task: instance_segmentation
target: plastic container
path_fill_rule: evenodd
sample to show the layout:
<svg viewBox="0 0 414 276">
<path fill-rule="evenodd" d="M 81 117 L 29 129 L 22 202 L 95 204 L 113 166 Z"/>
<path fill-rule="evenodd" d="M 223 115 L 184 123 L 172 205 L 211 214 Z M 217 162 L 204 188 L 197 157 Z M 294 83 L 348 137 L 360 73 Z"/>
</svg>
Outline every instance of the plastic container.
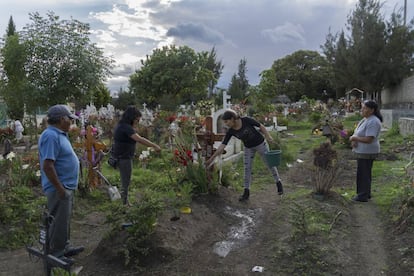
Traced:
<svg viewBox="0 0 414 276">
<path fill-rule="evenodd" d="M 265 158 L 268 164 L 272 167 L 280 165 L 281 161 L 281 157 L 282 151 L 280 150 L 271 150 L 266 153 L 265 154 Z"/>
</svg>

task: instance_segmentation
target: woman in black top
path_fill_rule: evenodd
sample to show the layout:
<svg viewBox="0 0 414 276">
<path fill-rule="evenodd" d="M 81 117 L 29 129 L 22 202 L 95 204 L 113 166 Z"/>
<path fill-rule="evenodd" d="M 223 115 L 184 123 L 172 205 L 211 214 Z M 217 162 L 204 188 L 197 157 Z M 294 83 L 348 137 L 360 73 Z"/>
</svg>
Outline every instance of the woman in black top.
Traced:
<svg viewBox="0 0 414 276">
<path fill-rule="evenodd" d="M 254 119 L 247 117 L 240 117 L 234 110 L 226 110 L 222 117 L 224 124 L 229 128 L 222 142 L 222 143 L 207 162 L 207 165 L 211 164 L 217 156 L 223 152 L 231 137 L 234 136 L 242 141 L 244 145 L 244 193 L 240 196 L 239 200 L 244 201 L 248 199 L 250 194 L 249 190 L 250 190 L 252 167 L 252 163 L 256 152 L 258 152 L 262 159 L 271 171 L 276 183 L 279 195 L 283 194 L 283 187 L 276 167 L 271 167 L 265 160 L 264 156 L 268 149 L 265 139 L 271 143 L 273 139 L 269 134 L 265 127 Z M 255 128 L 256 127 L 260 128 L 260 132 Z"/>
<path fill-rule="evenodd" d="M 136 142 L 140 143 L 153 148 L 156 152 L 160 152 L 161 150 L 160 146 L 139 135 L 135 130 L 133 126 L 137 125 L 142 115 L 140 111 L 134 106 L 128 106 L 122 115 L 122 116 L 114 131 L 114 138 L 113 153 L 114 157 L 118 159 L 118 165 L 120 172 L 122 187 L 122 191 L 121 195 L 124 204 L 129 204 L 128 199 L 128 188 L 130 183 L 132 170 L 132 160 L 135 154 Z"/>
</svg>

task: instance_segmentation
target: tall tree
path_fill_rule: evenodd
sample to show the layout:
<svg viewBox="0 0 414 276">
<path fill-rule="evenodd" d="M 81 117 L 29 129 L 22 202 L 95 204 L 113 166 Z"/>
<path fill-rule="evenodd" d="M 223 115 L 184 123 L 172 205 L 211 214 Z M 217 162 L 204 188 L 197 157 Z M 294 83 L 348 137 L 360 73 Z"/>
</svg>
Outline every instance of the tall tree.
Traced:
<svg viewBox="0 0 414 276">
<path fill-rule="evenodd" d="M 385 36 L 385 24 L 380 11 L 382 5 L 376 0 L 359 0 L 355 9 L 349 17 L 348 24 L 351 32 L 349 54 L 350 63 L 349 78 L 356 87 L 377 96 L 382 89 L 384 84 L 383 80 L 386 66 L 384 62 Z"/>
<path fill-rule="evenodd" d="M 9 36 L 15 35 L 16 33 L 16 27 L 14 22 L 12 16 L 10 16 L 7 29 L 6 31 L 6 35 Z"/>
<path fill-rule="evenodd" d="M 405 24 L 402 14 L 394 12 L 391 16 L 390 20 L 386 22 L 386 37 L 387 41 L 385 49 L 384 62 L 387 67 L 387 72 L 384 76 L 384 85 L 387 87 L 393 87 L 401 83 L 402 80 L 407 76 L 411 74 L 414 67 L 414 32 L 413 28 L 414 24 L 414 18 L 409 24 Z"/>
<path fill-rule="evenodd" d="M 109 89 L 102 83 L 101 83 L 97 85 L 97 86 L 93 88 L 86 94 L 80 99 L 75 101 L 76 104 L 80 106 L 85 106 L 88 104 L 93 103 L 96 107 L 101 108 L 99 107 L 107 106 L 107 104 L 111 102 L 111 97 Z"/>
<path fill-rule="evenodd" d="M 348 18 L 347 26 L 350 36 L 346 39 L 342 32 L 340 36 L 328 35 L 325 43 L 322 48 L 335 72 L 335 77 L 333 80 L 337 89 L 342 89 L 341 93 L 347 90 L 355 87 L 361 89 L 366 92 L 365 96 L 371 97 L 377 99 L 381 104 L 381 90 L 385 87 L 390 87 L 398 84 L 404 78 L 411 74 L 414 68 L 413 64 L 414 44 L 413 20 L 409 25 L 405 26 L 402 19 L 401 10 L 393 13 L 389 22 L 386 22 L 380 12 L 382 5 L 378 0 L 359 0 L 355 8 Z"/>
<path fill-rule="evenodd" d="M 324 49 L 324 52 L 328 62 L 332 67 L 331 69 L 333 73 L 332 78 L 330 80 L 331 86 L 335 88 L 336 98 L 344 97 L 349 83 L 348 79 L 349 61 L 347 47 L 348 49 L 347 42 L 343 30 L 339 35 L 339 39 L 337 35 L 332 35 L 330 32 L 327 37 L 327 40 L 322 48 Z"/>
<path fill-rule="evenodd" d="M 215 80 L 214 73 L 208 66 L 208 54 L 204 53 L 197 53 L 192 49 L 187 46 L 176 47 L 174 44 L 170 46 L 154 50 L 151 56 L 147 56 L 146 60 L 141 61 L 142 67 L 130 76 L 129 85 L 129 89 L 136 97 L 139 103 L 146 103 L 149 107 L 154 107 L 160 104 L 165 108 L 174 109 L 178 104 L 189 103 L 205 98 L 208 86 L 211 82 Z"/>
<path fill-rule="evenodd" d="M 248 94 L 249 84 L 246 74 L 247 74 L 247 60 L 244 58 L 240 60 L 238 67 L 238 73 L 233 75 L 232 79 L 229 85 L 228 92 L 229 95 L 231 95 L 232 99 L 236 99 L 241 100 L 245 98 Z"/>
<path fill-rule="evenodd" d="M 23 118 L 25 105 L 29 99 L 27 96 L 26 92 L 28 88 L 28 83 L 25 71 L 25 65 L 27 57 L 27 51 L 26 44 L 20 41 L 20 35 L 16 32 L 14 23 L 12 17 L 10 17 L 8 27 L 6 31 L 5 43 L 3 48 L 1 50 L 1 61 L 3 69 L 2 80 L 2 85 L 0 90 L 0 94 L 7 104 L 7 111 L 9 118 L 21 120 Z"/>
<path fill-rule="evenodd" d="M 26 42 L 28 46 L 29 57 L 26 64 L 26 71 L 29 81 L 33 88 L 31 98 L 38 100 L 37 104 L 41 106 L 46 106 L 78 99 L 103 82 L 110 73 L 110 68 L 112 64 L 112 60 L 104 56 L 102 50 L 90 41 L 89 34 L 89 25 L 74 19 L 68 20 L 62 20 L 52 12 L 48 12 L 45 19 L 37 13 L 30 14 L 30 18 L 32 22 L 24 27 L 23 38 Z"/>
<path fill-rule="evenodd" d="M 281 59 L 274 61 L 272 68 L 261 73 L 261 79 L 259 86 L 262 94 L 267 98 L 271 99 L 279 95 L 286 95 L 292 100 L 297 101 L 303 96 L 315 99 L 324 99 L 335 96 L 334 91 L 329 81 L 331 78 L 331 68 L 325 58 L 315 51 L 305 51 L 301 50 L 296 52 Z"/>
<path fill-rule="evenodd" d="M 205 52 L 200 53 L 201 56 L 202 54 L 202 58 L 206 60 L 205 67 L 213 73 L 214 78 L 209 82 L 208 87 L 208 93 L 207 98 L 211 97 L 219 79 L 222 73 L 224 66 L 221 61 L 217 61 L 217 55 L 215 47 L 213 47 L 211 51 L 209 53 Z"/>
</svg>

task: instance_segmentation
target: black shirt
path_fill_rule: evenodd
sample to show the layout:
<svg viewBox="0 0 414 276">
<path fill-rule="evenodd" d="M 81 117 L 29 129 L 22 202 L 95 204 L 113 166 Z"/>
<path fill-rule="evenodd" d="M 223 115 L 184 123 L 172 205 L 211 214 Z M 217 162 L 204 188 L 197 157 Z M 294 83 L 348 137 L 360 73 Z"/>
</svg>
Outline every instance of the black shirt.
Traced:
<svg viewBox="0 0 414 276">
<path fill-rule="evenodd" d="M 136 133 L 136 132 L 132 126 L 132 125 L 125 123 L 118 123 L 118 124 L 115 129 L 114 135 L 114 139 L 113 152 L 115 157 L 122 159 L 128 159 L 133 157 L 135 153 L 135 151 L 136 141 L 130 137 L 132 136 L 132 135 Z"/>
<path fill-rule="evenodd" d="M 236 130 L 231 128 L 227 131 L 226 135 L 221 143 L 227 145 L 231 137 L 234 136 L 242 141 L 245 147 L 250 148 L 257 146 L 264 142 L 264 136 L 254 127 L 260 127 L 260 123 L 253 119 L 249 117 L 240 117 L 242 125 L 240 129 Z"/>
</svg>

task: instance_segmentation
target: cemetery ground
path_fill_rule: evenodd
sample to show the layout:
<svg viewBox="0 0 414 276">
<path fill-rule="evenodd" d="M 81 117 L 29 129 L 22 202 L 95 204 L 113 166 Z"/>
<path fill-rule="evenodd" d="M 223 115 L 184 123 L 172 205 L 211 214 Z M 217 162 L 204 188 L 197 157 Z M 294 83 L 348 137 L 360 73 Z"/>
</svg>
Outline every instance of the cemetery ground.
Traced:
<svg viewBox="0 0 414 276">
<path fill-rule="evenodd" d="M 72 240 L 75 245 L 85 245 L 85 251 L 75 258 L 75 265 L 84 267 L 79 275 L 250 275 L 255 273 L 262 275 L 411 275 L 414 271 L 414 233 L 412 224 L 413 202 L 411 185 L 404 168 L 414 147 L 408 138 L 383 134 L 382 153 L 378 161 L 374 162 L 373 198 L 367 203 L 356 203 L 351 201 L 355 188 L 356 163 L 349 149 L 338 143 L 334 147 L 337 151 L 341 169 L 330 192 L 322 199 L 314 197 L 312 149 L 325 139 L 322 137 L 309 135 L 309 129 L 295 129 L 294 125 L 287 131 L 293 135 L 283 134 L 283 143 L 287 145 L 289 154 L 283 157 L 291 166 L 282 166 L 280 170 L 286 193 L 280 198 L 270 175 L 257 156 L 254 165 L 251 198 L 247 203 L 238 202 L 238 197 L 241 192 L 242 161 L 238 161 L 230 171 L 227 167 L 228 177 L 235 183 L 227 187 L 219 186 L 217 194 L 197 196 L 191 200 L 191 214 L 178 213 L 173 210 L 166 210 L 156 221 L 156 230 L 148 244 L 147 256 L 140 259 L 139 266 L 133 264 L 134 259 L 125 267 L 125 258 L 120 258 L 120 253 L 125 247 L 127 228 L 114 236 L 108 236 L 109 225 L 107 219 L 108 209 L 101 206 L 103 198 L 108 201 L 105 187 L 98 187 L 91 196 L 77 198 L 72 223 Z M 0 251 L 0 275 L 43 275 L 41 261 L 29 257 L 24 247 L 16 249 Z M 263 272 L 251 272 L 255 266 L 263 268 Z M 121 214 L 111 205 L 114 214 Z M 57 275 L 65 275 L 61 270 Z"/>
</svg>

